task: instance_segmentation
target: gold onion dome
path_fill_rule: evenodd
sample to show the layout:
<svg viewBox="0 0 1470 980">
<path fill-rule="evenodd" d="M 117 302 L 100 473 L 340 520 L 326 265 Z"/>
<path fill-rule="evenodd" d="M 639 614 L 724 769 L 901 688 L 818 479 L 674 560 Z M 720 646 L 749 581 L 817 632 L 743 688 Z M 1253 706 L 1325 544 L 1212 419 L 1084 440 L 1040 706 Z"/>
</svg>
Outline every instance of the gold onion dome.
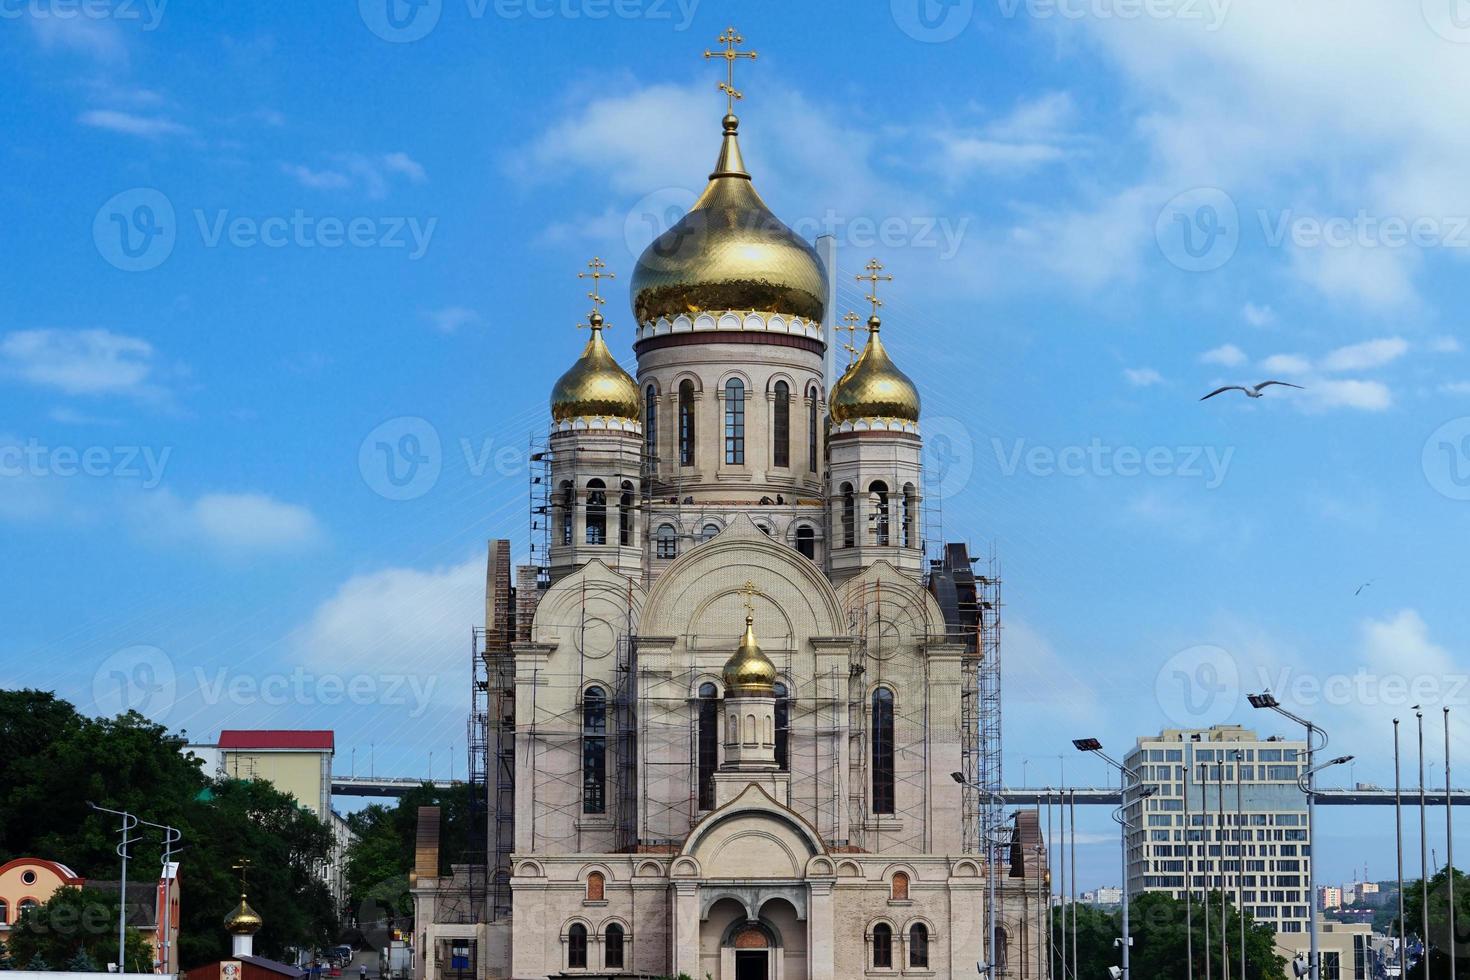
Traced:
<svg viewBox="0 0 1470 980">
<path fill-rule="evenodd" d="M 602 337 L 604 318 L 594 310 L 589 319 L 591 335 L 578 361 L 555 383 L 551 398 L 552 419 L 559 422 L 582 417 L 604 417 L 638 420 L 640 412 L 637 383 L 616 361 Z"/>
<path fill-rule="evenodd" d="M 743 162 L 737 138 L 738 118 L 729 113 L 723 119 L 723 144 L 707 187 L 685 216 L 652 242 L 640 256 L 632 277 L 633 311 L 639 323 L 700 312 L 745 311 L 780 313 L 821 321 L 827 292 L 827 272 L 813 247 L 780 221 L 758 195 Z"/>
<path fill-rule="evenodd" d="M 726 663 L 723 669 L 723 677 L 727 696 L 741 696 L 774 697 L 777 677 L 776 667 L 759 648 L 753 629 L 753 616 L 747 612 L 745 633 L 736 652 Z"/>
<path fill-rule="evenodd" d="M 829 398 L 829 415 L 832 422 L 837 424 L 859 419 L 891 419 L 918 423 L 920 414 L 920 397 L 914 384 L 892 361 L 880 339 L 880 319 L 875 315 L 868 320 L 869 337 L 865 347 L 858 358 L 834 385 Z"/>
<path fill-rule="evenodd" d="M 259 931 L 263 924 L 261 917 L 246 901 L 246 897 L 242 893 L 239 904 L 225 917 L 223 924 L 226 930 L 233 935 L 252 935 Z"/>
</svg>

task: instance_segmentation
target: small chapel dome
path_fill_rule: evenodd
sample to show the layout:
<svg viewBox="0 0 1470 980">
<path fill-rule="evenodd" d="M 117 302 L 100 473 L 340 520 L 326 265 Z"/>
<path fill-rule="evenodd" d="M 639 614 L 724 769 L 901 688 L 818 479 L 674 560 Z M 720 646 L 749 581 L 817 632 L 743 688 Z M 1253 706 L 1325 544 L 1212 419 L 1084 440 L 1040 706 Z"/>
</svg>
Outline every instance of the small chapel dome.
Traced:
<svg viewBox="0 0 1470 980">
<path fill-rule="evenodd" d="M 858 358 L 834 385 L 829 397 L 829 417 L 834 424 L 861 419 L 892 419 L 917 423 L 920 415 L 920 399 L 916 386 L 892 361 L 881 341 L 879 334 L 881 323 L 876 313 L 868 321 L 869 336 L 865 347 Z"/>
<path fill-rule="evenodd" d="M 254 935 L 263 926 L 263 921 L 259 914 L 247 903 L 246 898 L 242 893 L 239 904 L 224 918 L 224 927 L 230 934 L 240 936 Z"/>
<path fill-rule="evenodd" d="M 724 116 L 722 149 L 706 188 L 687 214 L 650 244 L 640 256 L 632 277 L 633 311 L 639 324 L 704 311 L 732 310 L 779 313 L 821 321 L 827 294 L 827 272 L 815 249 L 773 214 L 756 191 L 743 163 L 737 139 L 738 118 L 732 114 Z"/>
<path fill-rule="evenodd" d="M 737 650 L 724 666 L 723 675 L 727 697 L 732 696 L 774 697 L 777 677 L 776 667 L 761 650 L 756 639 L 753 628 L 753 616 L 747 612 L 745 632 Z"/>
<path fill-rule="evenodd" d="M 604 321 L 600 313 L 593 312 L 588 320 L 592 335 L 578 360 L 554 385 L 551 397 L 551 411 L 554 420 L 560 422 L 582 417 L 601 417 L 637 420 L 641 411 L 637 383 L 616 361 L 602 337 Z"/>
</svg>

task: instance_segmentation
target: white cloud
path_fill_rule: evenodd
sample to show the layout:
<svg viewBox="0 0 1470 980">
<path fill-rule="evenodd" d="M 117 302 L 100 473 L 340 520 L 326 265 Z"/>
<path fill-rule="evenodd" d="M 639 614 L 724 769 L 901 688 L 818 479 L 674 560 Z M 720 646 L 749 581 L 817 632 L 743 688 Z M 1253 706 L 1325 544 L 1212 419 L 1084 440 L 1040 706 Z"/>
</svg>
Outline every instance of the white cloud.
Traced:
<svg viewBox="0 0 1470 980">
<path fill-rule="evenodd" d="M 1427 346 L 1430 351 L 1436 353 L 1455 353 L 1460 352 L 1462 348 L 1458 339 L 1447 335 L 1432 338 Z"/>
<path fill-rule="evenodd" d="M 1362 371 L 1386 365 L 1403 356 L 1410 349 L 1407 341 L 1399 337 L 1372 340 L 1335 349 L 1326 356 L 1322 363 L 1322 369 L 1328 371 Z"/>
<path fill-rule="evenodd" d="M 443 309 L 423 312 L 422 315 L 436 331 L 447 334 L 452 333 L 466 326 L 472 326 L 480 323 L 480 317 L 476 310 L 461 306 L 452 306 Z"/>
<path fill-rule="evenodd" d="M 32 16 L 28 18 L 34 36 L 43 49 L 48 51 L 65 50 L 83 54 L 103 64 L 114 66 L 127 62 L 127 51 L 119 24 L 113 19 L 80 16 Z"/>
<path fill-rule="evenodd" d="M 1161 383 L 1165 380 L 1158 371 L 1152 368 L 1128 368 L 1123 371 L 1126 380 L 1132 385 L 1138 387 L 1147 387 Z"/>
<path fill-rule="evenodd" d="M 351 178 L 340 172 L 328 170 L 314 170 L 303 165 L 293 164 L 281 164 L 282 173 L 294 178 L 298 183 L 307 188 L 321 190 L 338 190 L 350 187 L 352 183 Z"/>
<path fill-rule="evenodd" d="M 1264 327 L 1269 326 L 1275 322 L 1276 316 L 1272 308 L 1268 305 L 1259 306 L 1248 301 L 1242 309 L 1242 316 L 1248 324 L 1254 327 Z"/>
<path fill-rule="evenodd" d="M 253 493 L 209 493 L 188 503 L 167 490 L 157 490 L 136 498 L 132 503 L 131 517 L 138 532 L 161 542 L 202 546 L 224 555 L 236 557 L 300 551 L 315 546 L 325 535 L 315 515 L 306 507 L 279 501 L 265 494 Z"/>
<path fill-rule="evenodd" d="M 416 184 L 425 182 L 428 178 L 425 168 L 406 153 L 400 151 L 385 154 L 371 155 L 356 153 L 338 153 L 331 156 L 332 166 L 320 169 L 301 164 L 281 163 L 281 170 L 304 187 L 315 190 L 343 190 L 360 187 L 370 198 L 377 200 L 386 197 L 392 186 L 393 178 L 400 178 Z"/>
<path fill-rule="evenodd" d="M 114 333 L 105 329 L 63 330 L 57 328 L 13 331 L 0 338 L 0 373 L 11 374 L 35 385 L 57 389 L 69 395 L 105 395 L 110 394 L 155 395 L 159 393 L 153 382 L 155 367 L 154 349 L 147 340 Z"/>
<path fill-rule="evenodd" d="M 191 131 L 188 127 L 163 117 L 145 116 L 119 110 L 102 109 L 84 111 L 78 118 L 78 122 L 88 126 L 125 134 L 152 139 L 165 136 L 185 134 Z"/>
<path fill-rule="evenodd" d="M 1232 344 L 1226 344 L 1205 352 L 1199 357 L 1202 363 L 1219 365 L 1226 367 L 1235 367 L 1245 363 L 1248 359 L 1245 353 L 1238 347 Z"/>
<path fill-rule="evenodd" d="M 1300 355 L 1292 354 L 1276 354 L 1268 357 L 1261 362 L 1261 368 L 1269 373 L 1275 374 L 1298 375 L 1312 371 L 1312 364 L 1308 359 Z"/>
<path fill-rule="evenodd" d="M 1439 386 L 1439 391 L 1446 394 L 1459 395 L 1470 395 L 1470 381 L 1458 381 L 1445 383 Z"/>
<path fill-rule="evenodd" d="M 1321 409 L 1348 408 L 1370 411 L 1384 411 L 1392 405 L 1392 393 L 1386 385 L 1378 381 L 1350 379 L 1317 379 L 1306 382 L 1306 391 L 1298 393 L 1302 396 L 1301 404 L 1309 408 Z"/>
<path fill-rule="evenodd" d="M 932 162 L 949 181 L 959 180 L 977 173 L 1020 173 L 1063 158 L 1066 154 L 1067 130 L 1075 120 L 1075 106 L 1069 94 L 1058 91 L 1020 102 L 1007 116 L 975 129 L 929 127 L 926 131 L 939 145 L 939 156 Z"/>
</svg>

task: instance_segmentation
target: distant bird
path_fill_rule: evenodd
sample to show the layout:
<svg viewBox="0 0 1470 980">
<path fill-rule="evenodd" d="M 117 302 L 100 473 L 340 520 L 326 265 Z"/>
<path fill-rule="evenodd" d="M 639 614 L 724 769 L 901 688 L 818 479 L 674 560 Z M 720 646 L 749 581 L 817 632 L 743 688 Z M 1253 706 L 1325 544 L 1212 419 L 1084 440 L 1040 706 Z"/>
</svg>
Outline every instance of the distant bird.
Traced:
<svg viewBox="0 0 1470 980">
<path fill-rule="evenodd" d="M 1200 400 L 1206 400 L 1224 392 L 1232 390 L 1237 390 L 1241 391 L 1251 398 L 1262 398 L 1264 388 L 1274 385 L 1286 386 L 1301 389 L 1303 386 L 1277 380 L 1268 380 L 1253 386 L 1231 385 L 1221 387 L 1204 396 Z"/>
<path fill-rule="evenodd" d="M 1358 587 L 1354 594 L 1356 596 L 1360 595 L 1364 590 L 1373 584 L 1373 580 L 1369 580 Z"/>
</svg>

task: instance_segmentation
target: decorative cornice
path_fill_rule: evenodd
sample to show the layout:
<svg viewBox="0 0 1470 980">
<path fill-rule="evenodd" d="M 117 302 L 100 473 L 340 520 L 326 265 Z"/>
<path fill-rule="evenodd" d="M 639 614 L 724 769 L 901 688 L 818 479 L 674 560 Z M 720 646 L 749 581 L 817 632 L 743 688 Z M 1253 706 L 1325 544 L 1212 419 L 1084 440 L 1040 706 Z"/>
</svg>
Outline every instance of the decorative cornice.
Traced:
<svg viewBox="0 0 1470 980">
<path fill-rule="evenodd" d="M 629 433 L 635 435 L 641 435 L 643 428 L 640 420 L 603 416 L 580 416 L 570 419 L 552 422 L 551 431 L 553 435 L 569 433 L 597 431 Z"/>
</svg>

